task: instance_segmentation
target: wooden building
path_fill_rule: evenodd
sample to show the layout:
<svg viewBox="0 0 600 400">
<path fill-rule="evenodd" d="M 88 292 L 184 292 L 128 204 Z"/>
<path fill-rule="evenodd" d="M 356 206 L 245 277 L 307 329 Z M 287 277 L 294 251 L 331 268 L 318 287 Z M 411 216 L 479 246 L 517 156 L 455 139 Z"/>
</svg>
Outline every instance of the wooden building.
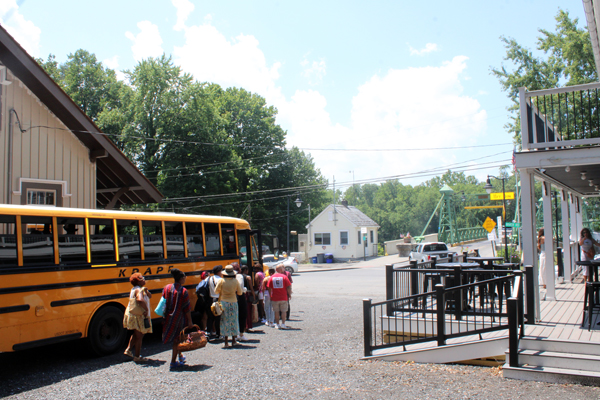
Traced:
<svg viewBox="0 0 600 400">
<path fill-rule="evenodd" d="M 4 29 L 0 26 L 0 203 L 13 204 L 36 204 L 49 206 L 83 208 L 116 208 L 125 204 L 154 203 L 162 201 L 162 195 L 156 188 L 94 123 L 53 80 L 43 69 Z"/>
</svg>

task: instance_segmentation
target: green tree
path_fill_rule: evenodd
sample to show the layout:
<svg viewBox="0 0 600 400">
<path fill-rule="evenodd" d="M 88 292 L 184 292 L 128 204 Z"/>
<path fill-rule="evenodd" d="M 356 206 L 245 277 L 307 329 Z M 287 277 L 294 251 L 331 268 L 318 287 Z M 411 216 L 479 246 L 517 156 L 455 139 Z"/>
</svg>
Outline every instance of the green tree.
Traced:
<svg viewBox="0 0 600 400">
<path fill-rule="evenodd" d="M 110 108 L 115 107 L 119 100 L 122 83 L 116 80 L 116 74 L 112 69 L 106 68 L 97 59 L 95 55 L 85 50 L 80 49 L 73 53 L 69 54 L 65 63 L 58 65 L 54 55 L 50 55 L 46 61 L 40 59 L 36 60 L 46 71 L 63 89 L 71 98 L 92 120 L 97 121 L 99 115 L 106 107 Z"/>
<path fill-rule="evenodd" d="M 505 126 L 508 132 L 513 134 L 515 143 L 520 144 L 519 87 L 525 87 L 529 90 L 536 90 L 552 88 L 564 85 L 569 86 L 597 81 L 597 76 L 590 37 L 586 29 L 578 27 L 578 18 L 571 19 L 567 11 L 559 10 L 556 16 L 556 32 L 539 29 L 540 35 L 537 42 L 537 49 L 544 52 L 544 56 L 540 57 L 535 56 L 532 51 L 522 46 L 514 38 L 500 37 L 506 49 L 506 55 L 503 60 L 511 66 L 507 68 L 503 63 L 500 68 L 490 68 L 492 74 L 498 78 L 504 90 L 513 103 L 508 109 L 511 114 L 511 119 Z"/>
</svg>

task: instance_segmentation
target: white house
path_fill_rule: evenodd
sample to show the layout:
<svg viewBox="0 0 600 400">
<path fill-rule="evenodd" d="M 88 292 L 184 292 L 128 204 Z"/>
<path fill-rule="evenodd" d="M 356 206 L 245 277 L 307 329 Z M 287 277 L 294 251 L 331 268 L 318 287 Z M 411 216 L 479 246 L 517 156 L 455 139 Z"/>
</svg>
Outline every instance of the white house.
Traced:
<svg viewBox="0 0 600 400">
<path fill-rule="evenodd" d="M 370 218 L 354 206 L 348 206 L 347 201 L 342 201 L 341 205 L 330 204 L 307 225 L 309 239 L 308 256 L 315 257 L 319 254 L 333 254 L 335 259 L 350 259 L 368 256 L 377 255 L 378 231 L 380 226 Z"/>
</svg>

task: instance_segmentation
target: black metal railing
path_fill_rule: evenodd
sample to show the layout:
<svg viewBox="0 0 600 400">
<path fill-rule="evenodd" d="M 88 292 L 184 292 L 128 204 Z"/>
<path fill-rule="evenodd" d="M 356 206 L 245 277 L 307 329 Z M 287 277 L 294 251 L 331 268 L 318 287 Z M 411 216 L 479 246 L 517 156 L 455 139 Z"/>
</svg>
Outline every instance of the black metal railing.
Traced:
<svg viewBox="0 0 600 400">
<path fill-rule="evenodd" d="M 508 329 L 508 296 L 504 293 L 512 293 L 515 277 L 523 272 L 506 270 L 497 273 L 504 273 L 504 276 L 447 288 L 440 283 L 435 285 L 435 290 L 403 298 L 374 303 L 369 299 L 363 300 L 364 323 L 365 338 L 364 347 L 364 356 L 371 356 L 374 350 L 402 346 L 405 350 L 407 345 L 425 342 L 436 341 L 439 347 L 445 345 L 448 339 L 459 337 L 477 335 L 493 331 Z M 441 273 L 448 272 L 442 269 L 433 271 Z M 391 309 L 392 313 L 387 312 Z"/>
<path fill-rule="evenodd" d="M 436 341 L 443 346 L 448 338 L 475 335 L 509 328 L 509 297 L 517 298 L 518 304 L 519 327 L 525 322 L 534 324 L 533 268 L 529 266 L 525 267 L 525 271 L 504 269 L 500 270 L 473 270 L 424 268 L 435 264 L 436 260 L 427 262 L 395 267 L 391 265 L 386 266 L 386 289 L 388 300 L 372 304 L 371 298 L 363 300 L 363 311 L 365 339 L 364 348 L 365 356 L 372 355 L 373 350 L 389 347 L 405 346 L 422 342 Z M 519 278 L 515 284 L 515 276 Z M 517 284 L 518 290 L 513 287 Z"/>
<path fill-rule="evenodd" d="M 524 326 L 523 293 L 523 287 L 522 276 L 518 275 L 516 278 L 511 297 L 508 300 L 509 345 L 509 365 L 512 367 L 518 367 L 519 342 L 524 334 Z"/>
</svg>

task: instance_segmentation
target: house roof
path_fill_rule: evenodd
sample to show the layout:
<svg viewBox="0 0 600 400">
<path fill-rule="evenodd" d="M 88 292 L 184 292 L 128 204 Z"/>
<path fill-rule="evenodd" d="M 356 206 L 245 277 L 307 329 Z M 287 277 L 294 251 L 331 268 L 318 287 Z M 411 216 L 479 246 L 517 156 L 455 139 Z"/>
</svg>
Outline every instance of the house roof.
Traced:
<svg viewBox="0 0 600 400">
<path fill-rule="evenodd" d="M 107 138 L 95 124 L 54 81 L 32 57 L 28 54 L 4 28 L 0 26 L 0 62 L 8 68 L 14 76 L 18 78 L 90 151 L 90 159 L 96 161 L 97 191 L 97 208 L 104 208 L 108 205 L 112 209 L 124 204 L 161 203 L 163 196 L 158 190 L 116 146 L 111 140 Z"/>
<path fill-rule="evenodd" d="M 355 225 L 360 227 L 367 226 L 371 227 L 374 226 L 379 227 L 379 225 L 356 207 L 352 206 L 339 205 L 335 205 L 335 209 L 337 213 L 343 216 L 349 221 Z M 334 205 L 330 205 L 332 208 Z"/>
<path fill-rule="evenodd" d="M 591 40 L 596 67 L 599 77 L 600 75 L 600 0 L 582 0 L 586 17 L 586 19 Z"/>
</svg>

